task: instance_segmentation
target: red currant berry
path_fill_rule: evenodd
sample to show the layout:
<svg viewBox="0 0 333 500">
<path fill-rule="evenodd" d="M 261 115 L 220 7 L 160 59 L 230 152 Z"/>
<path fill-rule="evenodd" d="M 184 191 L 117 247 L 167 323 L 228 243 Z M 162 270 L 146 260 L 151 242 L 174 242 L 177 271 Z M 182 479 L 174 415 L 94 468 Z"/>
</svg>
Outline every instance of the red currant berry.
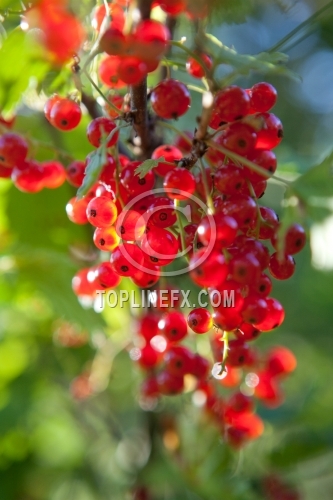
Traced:
<svg viewBox="0 0 333 500">
<path fill-rule="evenodd" d="M 149 262 L 144 262 L 144 270 L 137 270 L 131 278 L 134 284 L 141 288 L 149 288 L 156 284 L 159 280 L 161 272 L 159 267 Z"/>
<path fill-rule="evenodd" d="M 66 208 L 66 212 L 69 219 L 76 224 L 84 224 L 88 223 L 88 220 L 86 214 L 86 210 L 88 202 L 85 198 L 79 199 L 74 197 L 67 203 Z"/>
<path fill-rule="evenodd" d="M 236 237 L 238 229 L 238 225 L 236 221 L 233 217 L 222 215 L 224 214 L 218 214 L 211 216 L 205 216 L 201 221 L 199 225 L 197 230 L 198 238 L 204 245 L 208 245 L 212 241 L 214 242 L 215 246 L 223 248 L 224 247 L 229 247 L 234 241 Z M 213 225 L 211 220 L 213 216 L 214 220 L 215 226 L 215 229 Z"/>
<path fill-rule="evenodd" d="M 178 242 L 173 234 L 165 229 L 154 226 L 151 226 L 142 239 L 141 243 L 141 247 L 146 256 L 146 260 L 158 266 L 163 266 L 172 262 L 177 256 L 179 248 Z"/>
<path fill-rule="evenodd" d="M 196 78 L 203 78 L 206 74 L 207 70 L 209 70 L 212 68 L 213 64 L 211 57 L 204 53 L 200 53 L 197 57 L 201 60 L 202 64 L 201 64 L 195 59 L 191 57 L 187 60 L 186 67 L 187 72 L 193 77 Z"/>
<path fill-rule="evenodd" d="M 54 105 L 63 99 L 58 95 L 56 94 L 52 96 L 46 101 L 46 102 L 44 106 L 44 114 L 46 118 L 50 123 L 51 121 L 51 111 Z"/>
<path fill-rule="evenodd" d="M 240 155 L 245 156 L 251 153 L 257 146 L 257 135 L 255 130 L 249 125 L 245 123 L 237 122 L 229 125 L 223 136 L 222 143 L 224 147 Z"/>
<path fill-rule="evenodd" d="M 24 192 L 35 193 L 41 191 L 44 187 L 44 173 L 42 167 L 40 163 L 36 161 L 30 160 L 31 161 L 26 161 L 21 164 L 20 168 L 14 167 L 11 174 L 11 178 L 14 184 L 19 190 Z"/>
<path fill-rule="evenodd" d="M 276 172 L 277 165 L 277 161 L 276 156 L 273 152 L 269 150 L 260 149 L 252 152 L 248 155 L 248 159 L 266 171 L 261 174 L 255 171 L 250 168 L 245 166 L 243 170 L 245 175 L 247 179 L 254 183 L 267 179 Z"/>
<path fill-rule="evenodd" d="M 103 262 L 97 266 L 96 271 L 96 280 L 99 285 L 102 289 L 108 289 L 117 287 L 120 283 L 121 279 L 119 275 L 114 271 L 110 262 Z"/>
<path fill-rule="evenodd" d="M 108 3 L 109 12 L 110 16 L 110 27 L 122 31 L 124 27 L 125 23 L 125 14 L 123 9 L 116 3 Z M 92 22 L 92 26 L 95 30 L 100 31 L 103 21 L 106 16 L 106 8 L 105 4 L 96 7 L 94 12 Z"/>
<path fill-rule="evenodd" d="M 180 160 L 183 155 L 181 151 L 176 146 L 170 145 L 162 145 L 155 149 L 152 155 L 152 159 L 156 160 L 163 157 L 167 163 L 162 163 L 164 162 L 159 162 L 158 166 L 155 168 L 155 172 L 159 175 L 163 177 L 170 171 L 177 167 L 175 162 L 174 166 L 167 164 L 170 163 L 174 163 L 176 160 Z"/>
<path fill-rule="evenodd" d="M 187 323 L 185 318 L 183 314 L 177 311 L 173 311 L 165 314 L 159 323 L 159 328 L 168 341 L 173 342 L 178 342 L 187 336 Z"/>
<path fill-rule="evenodd" d="M 105 138 L 109 136 L 109 134 L 115 130 L 116 126 L 115 122 L 105 117 L 98 117 L 90 122 L 87 129 L 87 137 L 89 141 L 93 146 L 98 147 L 101 145 L 104 136 Z M 107 142 L 107 147 L 111 147 L 116 144 L 118 139 L 119 133 L 118 131 L 113 134 L 111 139 Z"/>
<path fill-rule="evenodd" d="M 296 264 L 294 258 L 290 255 L 285 255 L 280 259 L 277 251 L 271 255 L 269 263 L 269 270 L 272 276 L 277 279 L 282 280 L 289 279 L 294 273 Z"/>
<path fill-rule="evenodd" d="M 102 228 L 96 228 L 93 236 L 93 240 L 96 247 L 103 251 L 111 252 L 116 249 L 119 244 L 120 239 L 116 232 L 115 227 L 106 227 Z"/>
<path fill-rule="evenodd" d="M 114 202 L 108 198 L 103 196 L 92 198 L 88 204 L 86 212 L 88 221 L 94 226 L 98 228 L 104 228 L 112 225 L 116 221 L 117 217 L 117 208 Z"/>
<path fill-rule="evenodd" d="M 272 149 L 276 147 L 281 141 L 283 137 L 283 127 L 281 121 L 274 114 L 268 113 L 262 113 L 257 115 L 257 119 L 258 118 L 263 120 L 263 125 L 261 129 L 257 131 L 257 136 L 256 149 Z"/>
<path fill-rule="evenodd" d="M 127 85 L 120 79 L 118 72 L 119 66 L 121 59 L 117 56 L 108 56 L 100 62 L 100 64 L 98 69 L 100 81 L 109 87 L 114 88 L 121 88 Z"/>
<path fill-rule="evenodd" d="M 133 210 L 123 210 L 119 215 L 116 224 L 116 231 L 119 237 L 126 241 L 137 241 L 143 236 L 146 229 L 146 225 L 144 217 L 139 213 Z"/>
<path fill-rule="evenodd" d="M 139 175 L 135 174 L 135 171 L 140 164 L 140 162 L 131 162 L 126 166 L 122 169 L 120 176 L 120 182 L 128 192 L 132 195 L 138 195 L 150 190 L 153 189 L 155 182 L 155 178 L 154 173 L 151 169 L 143 178 L 140 178 Z"/>
<path fill-rule="evenodd" d="M 137 57 L 123 57 L 119 65 L 118 72 L 119 76 L 126 84 L 131 85 L 136 85 L 140 83 L 147 74 L 148 70 L 146 63 Z"/>
<path fill-rule="evenodd" d="M 8 132 L 0 136 L 0 166 L 7 167 L 11 168 L 15 166 L 19 167 L 24 162 L 28 152 L 28 145 L 24 138 L 19 135 L 15 133 Z"/>
<path fill-rule="evenodd" d="M 292 224 L 288 229 L 284 237 L 284 252 L 290 255 L 293 255 L 301 251 L 304 247 L 306 243 L 306 234 L 304 228 L 298 224 Z M 275 249 L 279 248 L 278 247 L 278 240 L 277 233 L 275 233 L 272 238 L 271 241 Z"/>
<path fill-rule="evenodd" d="M 181 13 L 185 11 L 186 7 L 186 1 L 184 0 L 159 0 L 155 3 L 157 3 L 161 9 L 169 15 L 172 16 L 176 16 Z"/>
<path fill-rule="evenodd" d="M 130 277 L 134 275 L 136 271 L 142 267 L 144 260 L 144 256 L 142 251 L 137 245 L 128 243 L 124 243 L 119 245 L 111 254 L 111 263 L 115 271 L 121 276 L 126 276 Z"/>
<path fill-rule="evenodd" d="M 52 106 L 50 114 L 50 121 L 53 126 L 58 129 L 64 131 L 68 131 L 73 129 L 77 127 L 80 123 L 82 114 L 81 109 L 79 104 L 74 101 L 70 99 L 61 99 Z"/>
<path fill-rule="evenodd" d="M 279 218 L 275 211 L 268 207 L 260 207 L 260 214 L 261 216 L 260 221 L 259 238 L 264 240 L 269 239 L 273 237 L 279 225 Z"/>
<path fill-rule="evenodd" d="M 285 316 L 285 313 L 283 307 L 277 300 L 273 298 L 267 297 L 266 302 L 267 302 L 268 312 L 266 317 L 263 322 L 253 325 L 261 331 L 269 331 L 276 328 L 282 324 Z"/>
<path fill-rule="evenodd" d="M 213 287 L 221 285 L 225 280 L 228 274 L 229 270 L 223 255 L 215 251 L 208 255 L 205 249 L 202 249 L 193 254 L 190 260 L 190 278 L 198 285 L 204 287 L 208 286 Z"/>
<path fill-rule="evenodd" d="M 194 193 L 196 186 L 194 177 L 192 173 L 185 169 L 176 167 L 178 168 L 173 169 L 168 173 L 166 175 L 164 179 L 163 186 L 165 190 L 168 197 L 172 199 L 182 200 L 187 199 L 190 195 Z"/>
<path fill-rule="evenodd" d="M 237 256 L 232 259 L 229 264 L 229 269 L 231 278 L 237 282 L 244 285 L 247 284 L 253 284 L 259 281 L 261 273 L 261 267 L 259 262 L 257 258 L 251 253 L 246 254 Z"/>
<path fill-rule="evenodd" d="M 157 376 L 157 381 L 159 392 L 164 395 L 174 395 L 178 394 L 182 392 L 184 388 L 184 381 L 183 377 L 177 377 L 166 371 L 162 371 Z"/>
<path fill-rule="evenodd" d="M 138 324 L 138 333 L 143 336 L 146 341 L 148 342 L 154 337 L 159 334 L 159 330 L 158 325 L 160 319 L 159 315 L 149 312 L 139 319 Z"/>
<path fill-rule="evenodd" d="M 253 293 L 251 293 L 244 299 L 244 303 L 243 308 L 241 314 L 244 321 L 251 324 L 263 322 L 268 312 L 267 308 L 267 304 L 265 299 Z"/>
<path fill-rule="evenodd" d="M 84 268 L 76 273 L 72 280 L 72 288 L 76 296 L 92 296 L 95 292 L 95 288 L 92 280 L 87 278 L 90 272 L 91 274 L 91 268 Z"/>
<path fill-rule="evenodd" d="M 196 308 L 191 311 L 188 316 L 187 321 L 188 325 L 194 332 L 198 334 L 202 334 L 208 332 L 213 326 L 213 321 L 212 317 L 210 313 L 207 309 L 203 308 Z"/>
<path fill-rule="evenodd" d="M 167 351 L 164 356 L 165 367 L 166 371 L 172 374 L 172 375 L 180 377 L 191 372 L 193 360 L 193 354 L 190 350 L 185 347 L 176 345 L 172 345 Z"/>
<path fill-rule="evenodd" d="M 189 91 L 185 84 L 177 80 L 172 79 L 168 79 L 159 83 L 153 90 L 151 94 L 151 101 L 153 109 L 158 116 L 167 119 L 176 119 L 186 113 L 189 108 L 191 103 L 191 99 Z"/>
<path fill-rule="evenodd" d="M 268 354 L 267 365 L 268 373 L 274 377 L 288 374 L 292 372 L 296 369 L 297 363 L 296 359 L 293 353 L 288 349 L 284 347 L 280 346 L 278 347 L 274 347 Z"/>
<path fill-rule="evenodd" d="M 249 113 L 250 109 L 250 99 L 245 90 L 237 86 L 231 86 L 223 89 L 215 95 L 213 111 L 212 117 L 209 125 L 214 129 L 216 129 L 228 122 L 232 122 L 241 119 Z"/>
<path fill-rule="evenodd" d="M 44 187 L 51 189 L 55 189 L 63 185 L 66 180 L 66 170 L 60 162 L 52 160 L 53 161 L 43 162 L 42 165 L 43 175 L 44 179 L 43 184 L 44 182 Z"/>
<path fill-rule="evenodd" d="M 158 365 L 161 358 L 161 354 L 157 351 L 149 344 L 148 344 L 144 346 L 144 347 L 140 349 L 140 353 L 138 361 L 139 365 L 144 369 L 150 369 Z"/>
<path fill-rule="evenodd" d="M 176 223 L 177 219 L 175 212 L 174 202 L 169 198 L 165 197 L 156 198 L 150 206 L 145 217 L 147 217 L 148 223 L 161 228 L 165 228 L 173 226 Z"/>
<path fill-rule="evenodd" d="M 67 168 L 67 179 L 69 183 L 75 187 L 80 187 L 82 183 L 84 178 L 86 165 L 85 162 L 81 161 L 73 161 Z"/>
<path fill-rule="evenodd" d="M 236 194 L 240 192 L 246 181 L 242 170 L 231 163 L 218 168 L 214 175 L 214 184 L 217 189 L 222 193 L 229 195 Z"/>
<path fill-rule="evenodd" d="M 262 113 L 267 112 L 275 105 L 277 98 L 277 92 L 275 88 L 270 84 L 265 82 L 261 82 L 254 85 L 250 90 L 250 95 L 251 109 L 253 113 Z"/>
</svg>

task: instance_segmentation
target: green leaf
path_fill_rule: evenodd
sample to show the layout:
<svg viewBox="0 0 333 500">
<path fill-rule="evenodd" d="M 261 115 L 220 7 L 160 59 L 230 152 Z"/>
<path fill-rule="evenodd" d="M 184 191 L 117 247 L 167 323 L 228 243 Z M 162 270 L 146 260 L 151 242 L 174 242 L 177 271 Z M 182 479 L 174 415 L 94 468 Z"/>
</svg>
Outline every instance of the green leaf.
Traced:
<svg viewBox="0 0 333 500">
<path fill-rule="evenodd" d="M 160 162 L 165 162 L 165 157 L 161 157 L 157 159 L 150 159 L 146 160 L 140 165 L 136 168 L 135 173 L 141 179 L 146 176 L 148 172 L 157 167 Z"/>
<path fill-rule="evenodd" d="M 78 198 L 81 198 L 86 195 L 95 183 L 96 183 L 107 160 L 107 155 L 106 144 L 104 144 L 91 154 L 87 167 L 85 171 L 85 176 L 82 184 L 78 190 L 77 195 Z"/>
<path fill-rule="evenodd" d="M 313 167 L 294 181 L 292 185 L 294 191 L 298 194 L 307 202 L 311 201 L 312 197 L 328 198 L 333 196 L 333 151 L 329 156 L 322 161 L 319 165 Z"/>
<path fill-rule="evenodd" d="M 27 89 L 32 77 L 37 83 L 42 80 L 49 70 L 49 63 L 43 60 L 41 49 L 33 42 L 30 36 L 18 29 L 11 32 L 6 40 L 5 39 L 0 51 L 1 62 L 0 69 L 0 108 L 4 111 L 11 111 L 20 100 L 23 92 Z"/>
</svg>

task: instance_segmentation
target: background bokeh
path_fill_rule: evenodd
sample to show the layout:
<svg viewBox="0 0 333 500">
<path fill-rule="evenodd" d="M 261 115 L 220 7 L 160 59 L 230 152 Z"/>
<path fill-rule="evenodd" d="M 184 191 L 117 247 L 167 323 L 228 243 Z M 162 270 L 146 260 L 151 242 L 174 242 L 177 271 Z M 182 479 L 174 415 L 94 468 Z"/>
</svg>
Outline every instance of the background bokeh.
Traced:
<svg viewBox="0 0 333 500">
<path fill-rule="evenodd" d="M 331 500 L 333 496 L 333 393 L 332 389 L 333 321 L 333 207 L 313 209 L 306 217 L 312 237 L 311 244 L 297 258 L 296 274 L 287 282 L 274 282 L 275 295 L 286 307 L 286 320 L 280 330 L 261 335 L 257 345 L 264 349 L 280 343 L 290 347 L 297 356 L 298 368 L 285 384 L 286 402 L 276 410 L 258 409 L 266 424 L 264 436 L 241 451 L 232 451 L 224 445 L 216 429 L 192 404 L 189 394 L 163 402 L 153 411 L 145 411 L 137 397 L 141 374 L 129 358 L 127 350 L 133 331 L 133 312 L 125 308 L 97 314 L 90 308 L 82 308 L 71 290 L 71 278 L 78 268 L 92 264 L 96 256 L 91 244 L 91 228 L 75 226 L 66 219 L 65 204 L 75 191 L 69 186 L 33 195 L 20 193 L 7 181 L 0 182 L 0 500 L 126 500 L 136 484 L 147 484 L 155 500 L 206 500 L 224 498 L 231 500 L 261 500 L 266 498 L 262 486 L 263 478 L 275 473 L 297 488 L 303 500 Z M 277 150 L 280 173 L 291 179 L 318 163 L 333 150 L 333 12 L 331 8 L 283 46 L 290 58 L 288 67 L 301 78 L 268 77 L 278 90 L 279 100 L 274 111 L 284 122 L 285 138 Z M 254 54 L 267 50 L 328 2 L 289 0 L 241 1 L 224 3 L 229 7 L 213 16 L 211 32 L 238 52 Z M 41 112 L 42 105 L 32 81 L 17 112 L 17 129 L 64 150 L 77 159 L 84 159 L 91 149 L 85 137 L 86 117 L 76 131 L 61 134 L 48 126 Z M 70 390 L 71 381 L 93 365 L 101 392 L 81 402 L 74 399 Z M 78 348 L 65 348 L 56 340 L 67 322 L 90 337 L 88 343 Z M 14 61 L 1 59 L 0 97 L 10 99 L 7 76 L 15 72 Z M 282 187 L 272 181 L 264 198 L 281 214 Z M 189 114 L 179 120 L 178 128 L 194 129 L 195 103 Z M 72 1 L 73 9 L 88 17 L 93 3 Z M 24 51 L 18 39 L 15 63 L 24 73 Z M 247 87 L 266 76 L 253 73 L 250 78 L 240 78 L 237 82 Z M 39 90 L 49 91 L 57 75 L 49 72 Z M 176 34 L 192 36 L 190 23 L 182 22 Z M 38 159 L 50 158 L 50 150 L 38 149 Z M 189 81 L 188 75 L 174 73 L 181 79 Z M 18 88 L 26 86 L 17 75 Z M 35 65 L 28 77 L 41 69 Z M 11 20 L 6 20 L 3 26 L 10 28 Z M 66 80 L 66 73 L 57 77 Z M 17 3 L 5 1 L 4 6 Z"/>
</svg>

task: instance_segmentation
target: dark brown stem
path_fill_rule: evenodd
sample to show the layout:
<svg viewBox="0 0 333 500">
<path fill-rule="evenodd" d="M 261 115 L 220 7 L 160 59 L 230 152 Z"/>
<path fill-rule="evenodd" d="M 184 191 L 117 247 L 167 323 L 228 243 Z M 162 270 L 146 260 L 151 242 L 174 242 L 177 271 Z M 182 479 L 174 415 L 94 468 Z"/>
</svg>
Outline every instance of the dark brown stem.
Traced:
<svg viewBox="0 0 333 500">
<path fill-rule="evenodd" d="M 82 93 L 82 102 L 86 108 L 91 118 L 94 119 L 98 117 L 102 116 L 102 109 L 94 98 L 83 92 Z"/>
</svg>

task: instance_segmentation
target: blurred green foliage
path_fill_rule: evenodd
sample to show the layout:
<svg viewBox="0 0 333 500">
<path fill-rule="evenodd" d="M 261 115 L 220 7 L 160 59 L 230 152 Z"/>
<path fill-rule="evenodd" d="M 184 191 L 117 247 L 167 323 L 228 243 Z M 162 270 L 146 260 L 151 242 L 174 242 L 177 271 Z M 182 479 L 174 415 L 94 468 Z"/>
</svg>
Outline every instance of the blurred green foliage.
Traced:
<svg viewBox="0 0 333 500">
<path fill-rule="evenodd" d="M 264 436 L 241 451 L 232 451 L 224 445 L 216 428 L 191 403 L 190 394 L 162 401 L 155 411 L 143 411 L 138 400 L 138 388 L 142 376 L 130 360 L 126 348 L 130 344 L 134 319 L 128 309 L 107 310 L 101 315 L 80 305 L 71 290 L 71 277 L 81 267 L 91 265 L 98 257 L 91 243 L 92 233 L 88 226 L 74 226 L 66 217 L 65 204 L 76 193 L 68 184 L 55 191 L 47 190 L 35 195 L 23 194 L 12 187 L 8 180 L 0 183 L 0 500 L 126 500 L 131 498 L 130 491 L 138 484 L 146 484 L 155 500 L 265 500 L 261 478 L 275 472 L 296 486 L 305 500 L 331 500 L 333 496 L 333 434 L 332 419 L 333 393 L 331 389 L 333 340 L 332 332 L 333 314 L 332 309 L 333 271 L 320 271 L 312 268 L 309 248 L 297 257 L 297 272 L 288 283 L 274 282 L 274 294 L 286 307 L 286 321 L 278 331 L 262 335 L 256 344 L 263 350 L 280 343 L 292 348 L 298 358 L 298 370 L 285 384 L 286 403 L 277 410 L 258 409 L 266 424 Z M 289 177 L 308 171 L 294 181 L 292 188 L 304 201 L 304 206 L 288 206 L 284 217 L 305 219 L 310 225 L 331 214 L 332 186 L 331 156 L 320 165 L 319 157 L 333 146 L 330 134 L 324 147 L 314 132 L 325 119 L 305 105 L 302 109 L 290 97 L 290 85 L 279 75 L 270 79 L 280 93 L 276 112 L 284 121 L 286 137 L 278 152 L 281 173 Z M 83 159 L 91 151 L 84 134 L 88 116 L 74 132 L 62 134 L 50 128 L 38 109 L 32 109 L 39 101 L 35 89 L 51 92 L 57 89 L 71 90 L 68 69 L 59 73 L 40 60 L 35 48 L 17 29 L 2 42 L 0 72 L 0 106 L 6 111 L 12 109 L 27 86 L 31 87 L 18 111 L 17 129 L 34 139 L 66 151 L 74 158 Z M 277 14 L 281 2 L 215 1 L 214 26 L 224 22 L 250 24 Z M 74 399 L 70 390 L 71 381 L 92 367 L 97 367 L 102 391 L 81 402 Z M 57 340 L 57 331 L 68 324 L 89 334 L 89 342 L 79 347 L 63 347 Z M 282 215 L 281 202 L 285 189 L 272 181 L 264 198 Z M 332 20 L 328 15 L 318 30 L 318 45 L 332 48 Z M 193 129 L 201 95 L 194 94 L 192 110 L 176 124 L 179 128 Z M 165 444 L 167 431 L 181 443 L 176 452 Z M 35 145 L 37 159 L 52 157 L 52 151 Z M 288 68 L 297 72 L 299 60 L 306 60 L 308 55 L 301 54 L 292 60 Z M 88 14 L 92 2 L 80 2 L 81 15 Z M 0 0 L 0 9 L 20 5 L 8 0 Z M 278 13 L 288 18 L 288 6 L 285 1 Z M 188 281 L 178 281 L 177 285 L 187 289 Z M 320 2 L 308 2 L 314 10 Z M 4 26 L 12 26 L 13 20 L 5 20 Z M 190 82 L 188 75 L 180 74 L 180 78 Z M 183 22 L 180 29 L 190 30 Z M 309 172 L 311 164 L 319 165 Z M 252 85 L 251 78 L 244 85 Z"/>
</svg>

